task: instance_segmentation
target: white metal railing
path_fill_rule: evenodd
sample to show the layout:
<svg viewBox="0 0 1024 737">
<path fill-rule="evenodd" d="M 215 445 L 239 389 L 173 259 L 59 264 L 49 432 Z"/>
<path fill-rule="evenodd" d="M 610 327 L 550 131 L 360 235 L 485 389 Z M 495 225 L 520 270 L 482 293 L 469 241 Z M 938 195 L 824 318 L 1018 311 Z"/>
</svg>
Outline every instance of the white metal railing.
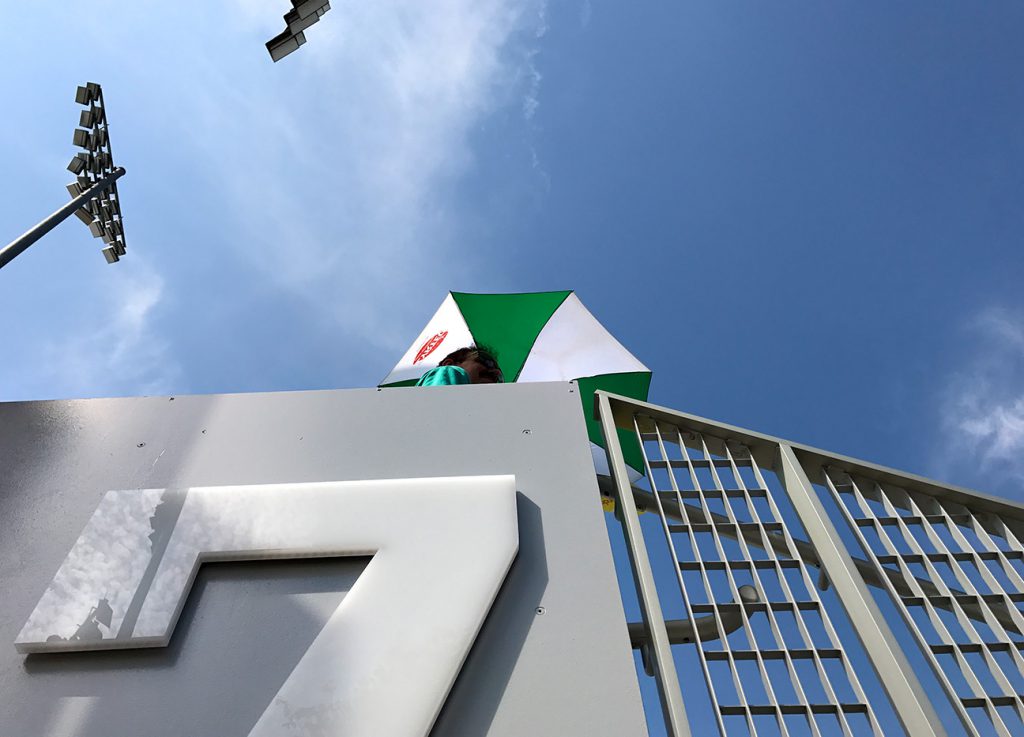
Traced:
<svg viewBox="0 0 1024 737">
<path fill-rule="evenodd" d="M 865 678 L 880 685 L 907 735 L 943 735 L 956 730 L 973 735 L 1024 735 L 1024 508 L 1012 503 L 777 438 L 599 391 L 594 402 L 606 440 L 612 478 L 604 482 L 616 495 L 643 620 L 631 627 L 631 636 L 658 685 L 667 733 L 676 737 L 692 734 L 672 648 L 694 648 L 720 734 L 884 735 L 887 731 L 866 691 Z M 674 586 L 657 586 L 649 552 L 666 545 L 674 563 Z M 627 443 L 642 457 L 647 489 L 630 484 L 623 451 Z M 834 621 L 840 616 L 870 668 L 855 665 Z M 680 597 L 688 620 L 666 622 L 662 614 L 664 596 Z M 886 610 L 899 612 L 901 621 L 887 622 L 870 588 L 887 593 Z M 844 612 L 828 606 L 814 583 L 831 587 Z M 659 533 L 640 524 L 638 506 L 657 515 Z M 911 662 L 930 665 L 927 690 Z M 944 723 L 935 707 L 960 719 Z"/>
</svg>

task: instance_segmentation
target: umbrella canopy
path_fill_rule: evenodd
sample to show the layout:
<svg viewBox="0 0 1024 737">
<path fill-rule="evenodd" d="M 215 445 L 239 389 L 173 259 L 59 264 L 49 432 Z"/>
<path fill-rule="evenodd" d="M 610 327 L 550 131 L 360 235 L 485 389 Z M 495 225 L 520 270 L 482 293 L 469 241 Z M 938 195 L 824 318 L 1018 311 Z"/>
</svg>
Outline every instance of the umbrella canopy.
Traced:
<svg viewBox="0 0 1024 737">
<path fill-rule="evenodd" d="M 592 417 L 593 392 L 599 389 L 642 400 L 647 400 L 652 373 L 600 324 L 572 291 L 512 294 L 478 294 L 450 292 L 434 315 L 395 367 L 381 383 L 381 387 L 411 386 L 452 351 L 471 345 L 486 346 L 494 351 L 507 382 L 552 381 L 578 381 L 589 438 L 592 443 L 603 446 L 600 426 Z M 622 437 L 627 464 L 642 469 L 642 457 L 635 439 Z M 606 467 L 603 453 L 595 454 L 595 462 Z"/>
</svg>

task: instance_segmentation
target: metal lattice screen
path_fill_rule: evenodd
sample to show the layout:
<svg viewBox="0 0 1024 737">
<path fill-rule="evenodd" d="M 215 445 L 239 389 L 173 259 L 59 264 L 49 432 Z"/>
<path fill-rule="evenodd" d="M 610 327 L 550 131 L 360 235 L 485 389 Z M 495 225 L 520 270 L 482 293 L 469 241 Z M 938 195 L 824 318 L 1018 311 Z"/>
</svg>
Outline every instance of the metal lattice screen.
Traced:
<svg viewBox="0 0 1024 737">
<path fill-rule="evenodd" d="M 863 550 L 878 568 L 896 571 L 900 576 L 882 579 L 909 628 L 970 734 L 1024 735 L 1024 655 L 1024 616 L 1020 610 L 1024 597 L 1024 546 L 1000 515 L 975 513 L 967 506 L 862 479 L 840 470 L 825 469 L 824 480 L 833 499 L 837 502 Z"/>
<path fill-rule="evenodd" d="M 614 489 L 643 621 L 630 625 L 634 646 L 642 652 L 645 671 L 656 679 L 666 735 L 690 735 L 698 693 L 710 703 L 711 723 L 697 719 L 697 729 L 713 725 L 721 735 L 845 736 L 907 734 L 1024 735 L 1024 613 L 1024 510 L 1016 505 L 752 432 L 602 393 L 598 404 L 614 479 L 605 485 Z M 645 477 L 631 485 L 623 459 L 626 443 L 642 450 Z"/>
<path fill-rule="evenodd" d="M 677 557 L 680 591 L 690 620 L 710 614 L 722 633 L 732 623 L 738 626 L 727 636 L 704 640 L 697 649 L 720 730 L 725 734 L 727 717 L 740 717 L 750 732 L 757 733 L 757 716 L 772 716 L 781 729 L 805 722 L 814 734 L 829 730 L 830 723 L 841 725 L 844 733 L 881 732 L 814 585 L 799 558 L 791 535 L 761 470 L 746 446 L 723 443 L 719 455 L 712 453 L 702 433 L 682 433 L 676 426 L 667 440 L 660 426 L 652 433 L 640 433 L 648 476 L 666 540 Z M 703 521 L 669 522 L 665 502 L 694 505 L 703 512 Z M 742 586 L 752 590 L 745 598 Z"/>
</svg>

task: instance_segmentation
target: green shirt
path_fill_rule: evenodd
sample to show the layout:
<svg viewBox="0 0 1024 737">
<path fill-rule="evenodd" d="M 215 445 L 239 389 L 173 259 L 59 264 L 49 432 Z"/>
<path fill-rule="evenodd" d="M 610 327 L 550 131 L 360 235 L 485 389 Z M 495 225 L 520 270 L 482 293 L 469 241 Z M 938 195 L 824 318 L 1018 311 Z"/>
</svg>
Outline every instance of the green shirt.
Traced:
<svg viewBox="0 0 1024 737">
<path fill-rule="evenodd" d="M 462 367 L 446 365 L 448 366 L 439 366 L 425 373 L 416 384 L 416 386 L 431 386 L 454 385 L 470 384 L 470 380 L 467 372 Z"/>
</svg>

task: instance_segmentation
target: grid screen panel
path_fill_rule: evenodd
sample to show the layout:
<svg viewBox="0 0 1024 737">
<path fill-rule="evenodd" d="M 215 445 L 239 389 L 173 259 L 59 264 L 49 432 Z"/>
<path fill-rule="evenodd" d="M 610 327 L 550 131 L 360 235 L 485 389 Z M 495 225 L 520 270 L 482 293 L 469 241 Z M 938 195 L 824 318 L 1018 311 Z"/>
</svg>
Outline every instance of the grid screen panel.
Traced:
<svg viewBox="0 0 1024 737">
<path fill-rule="evenodd" d="M 652 512 L 657 512 L 664 541 L 675 558 L 676 591 L 688 621 L 705 625 L 695 647 L 718 730 L 722 735 L 843 735 L 884 734 L 801 555 L 791 529 L 799 526 L 779 508 L 787 503 L 767 481 L 773 472 L 761 468 L 746 445 L 718 440 L 659 421 L 650 433 L 633 424 L 643 452 Z"/>
<path fill-rule="evenodd" d="M 840 469 L 824 468 L 824 482 L 865 553 L 884 575 L 880 576 L 918 646 L 923 651 L 939 683 L 954 706 L 967 734 L 1007 737 L 1024 734 L 1024 586 L 1024 552 L 1018 524 L 998 515 L 976 511 L 959 503 L 854 476 Z"/>
</svg>

